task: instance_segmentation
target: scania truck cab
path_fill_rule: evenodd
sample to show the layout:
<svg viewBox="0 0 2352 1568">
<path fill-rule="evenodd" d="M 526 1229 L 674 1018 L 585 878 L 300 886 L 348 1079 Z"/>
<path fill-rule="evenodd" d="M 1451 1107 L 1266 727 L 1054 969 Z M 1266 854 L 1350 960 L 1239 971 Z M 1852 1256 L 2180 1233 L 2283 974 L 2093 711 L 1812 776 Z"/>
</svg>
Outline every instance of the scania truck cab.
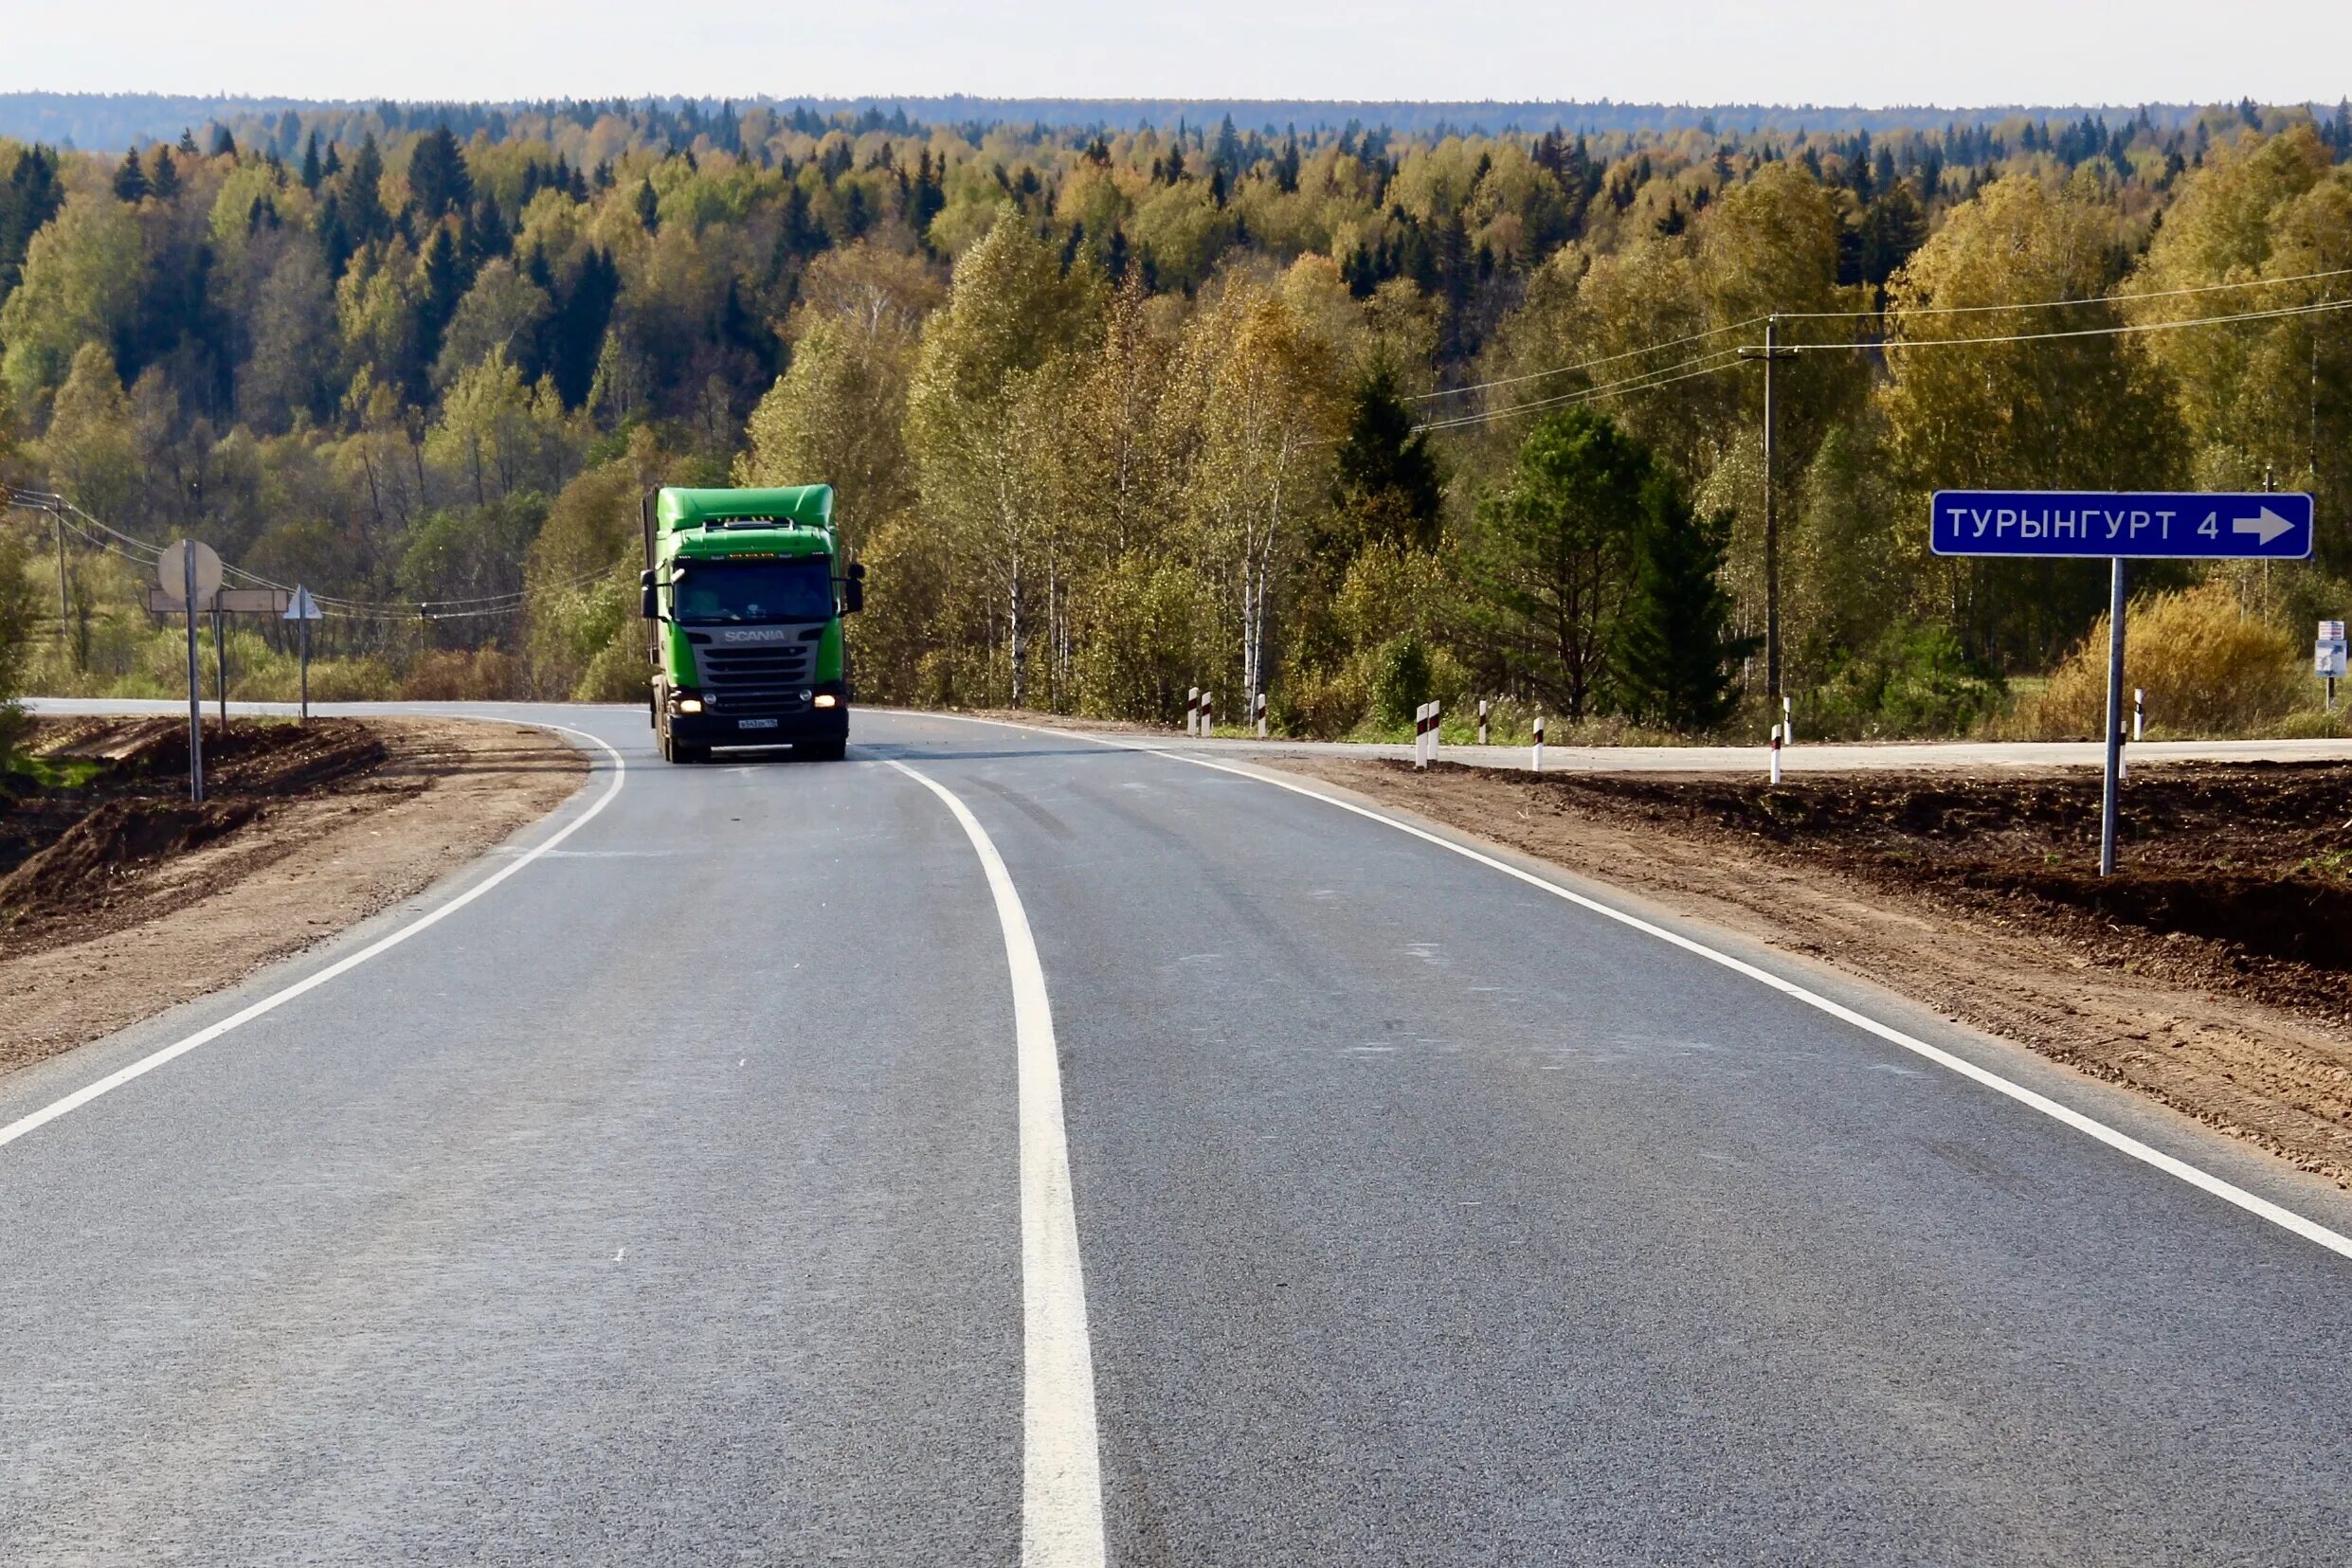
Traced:
<svg viewBox="0 0 2352 1568">
<path fill-rule="evenodd" d="M 664 759 L 678 763 L 705 761 L 715 746 L 790 747 L 798 756 L 841 759 L 848 736 L 850 690 L 846 677 L 841 618 L 861 608 L 863 568 L 844 563 L 832 521 L 833 491 L 827 484 L 770 489 L 660 489 L 646 496 L 642 514 L 646 567 L 641 577 L 642 609 L 652 635 L 651 720 Z"/>
</svg>

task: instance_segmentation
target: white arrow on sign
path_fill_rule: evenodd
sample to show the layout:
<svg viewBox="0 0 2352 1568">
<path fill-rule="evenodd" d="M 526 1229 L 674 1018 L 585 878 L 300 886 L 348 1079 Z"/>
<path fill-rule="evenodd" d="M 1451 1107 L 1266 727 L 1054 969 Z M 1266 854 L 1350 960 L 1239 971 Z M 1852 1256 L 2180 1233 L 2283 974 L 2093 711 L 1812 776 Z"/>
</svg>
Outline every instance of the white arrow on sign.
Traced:
<svg viewBox="0 0 2352 1568">
<path fill-rule="evenodd" d="M 2256 518 L 2235 518 L 2233 531 L 2240 534 L 2256 534 L 2258 544 L 2266 545 L 2292 529 L 2296 525 L 2264 506 Z"/>
</svg>

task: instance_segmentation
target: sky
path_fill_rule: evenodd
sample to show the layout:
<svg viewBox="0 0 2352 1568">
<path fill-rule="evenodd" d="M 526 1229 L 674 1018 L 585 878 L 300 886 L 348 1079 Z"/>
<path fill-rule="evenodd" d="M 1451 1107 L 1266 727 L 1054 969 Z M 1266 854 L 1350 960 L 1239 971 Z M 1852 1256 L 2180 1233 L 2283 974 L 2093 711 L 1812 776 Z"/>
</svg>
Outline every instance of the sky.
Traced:
<svg viewBox="0 0 2352 1568">
<path fill-rule="evenodd" d="M 1436 100 L 1522 99 L 1974 106 L 2162 101 L 2335 101 L 2352 91 L 2352 4 L 2344 0 L 1945 0 L 1940 4 L 1826 4 L 1817 0 L 1350 0 L 1339 5 L 1279 0 L 1023 0 L 956 6 L 900 0 L 690 0 L 661 7 L 620 0 L 410 0 L 394 6 L 249 0 L 226 8 L 169 0 L 0 0 L 0 91 L 143 91 L 329 99 L 497 99 L 684 93 L 724 96 L 1207 97 Z"/>
</svg>

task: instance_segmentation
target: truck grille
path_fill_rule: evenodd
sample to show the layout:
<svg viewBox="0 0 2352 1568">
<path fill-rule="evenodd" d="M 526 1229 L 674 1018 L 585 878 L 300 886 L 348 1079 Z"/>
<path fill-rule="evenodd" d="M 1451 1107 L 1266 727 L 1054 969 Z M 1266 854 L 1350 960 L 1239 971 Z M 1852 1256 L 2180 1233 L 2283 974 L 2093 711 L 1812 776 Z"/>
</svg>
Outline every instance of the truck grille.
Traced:
<svg viewBox="0 0 2352 1568">
<path fill-rule="evenodd" d="M 808 706 L 802 694 L 812 686 L 815 648 L 813 640 L 729 646 L 697 646 L 701 687 L 717 715 L 742 717 L 776 716 L 799 712 Z"/>
</svg>

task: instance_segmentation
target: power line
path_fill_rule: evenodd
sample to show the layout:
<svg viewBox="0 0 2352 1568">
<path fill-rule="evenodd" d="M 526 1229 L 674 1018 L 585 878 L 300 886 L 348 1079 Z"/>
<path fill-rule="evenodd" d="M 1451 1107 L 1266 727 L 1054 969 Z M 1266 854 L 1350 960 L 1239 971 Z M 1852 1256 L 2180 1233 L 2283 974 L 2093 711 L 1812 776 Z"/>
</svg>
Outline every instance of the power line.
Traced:
<svg viewBox="0 0 2352 1568">
<path fill-rule="evenodd" d="M 1775 312 L 1782 320 L 1883 319 L 1891 323 L 1909 317 L 2060 309 L 2094 305 L 2125 305 L 2149 300 L 2198 296 L 2232 290 L 2298 284 L 2352 277 L 2352 267 L 2271 279 L 2250 279 L 2164 290 L 2052 300 L 1838 312 Z M 1756 325 L 1768 317 L 1758 315 L 1722 327 L 1575 364 L 1419 395 L 1407 401 L 1424 402 L 1569 374 L 1692 343 Z M 2100 335 L 2122 330 L 2154 331 L 2175 326 L 2214 324 L 2336 308 L 2336 302 L 2323 301 L 2314 305 L 2116 329 L 1966 339 L 1899 340 L 1903 342 L 1982 342 L 2027 341 L 2038 336 Z M 1896 347 L 1897 339 L 1872 344 L 1804 344 L 1784 346 L 1813 351 L 1867 347 Z M 1439 420 L 1421 428 L 1447 428 L 1455 422 Z M 1546 404 L 1527 404 L 1522 408 L 1541 407 Z"/>
<path fill-rule="evenodd" d="M 1574 372 L 1701 341 L 1748 328 L 1765 320 L 1765 316 L 1754 316 L 1745 320 L 1581 363 L 1417 395 L 1407 401 L 1421 402 L 1506 387 Z"/>
<path fill-rule="evenodd" d="M 2209 316 L 2022 333 L 2005 333 L 1955 338 L 1891 338 L 1856 343 L 1782 345 L 1786 351 L 1817 353 L 1873 349 L 1894 351 L 1935 347 L 1980 346 L 2137 334 L 2318 315 L 2352 309 L 2352 299 L 2321 301 Z M 1418 430 L 1438 430 L 1467 427 L 1511 415 L 1581 403 L 1613 393 L 1634 394 L 1729 368 L 1739 355 L 1735 350 L 1719 351 L 1610 383 L 1487 411 L 1423 423 Z"/>
<path fill-rule="evenodd" d="M 342 618 L 407 621 L 458 619 L 473 616 L 513 613 L 534 591 L 563 591 L 609 576 L 624 563 L 625 556 L 606 567 L 575 574 L 553 583 L 485 595 L 403 603 L 368 601 L 320 594 L 311 596 L 325 611 Z M 88 546 L 146 566 L 154 566 L 165 549 L 114 528 L 55 493 L 0 486 L 9 506 L 48 513 Z M 295 587 L 225 562 L 224 574 L 262 587 L 291 594 Z M 77 518 L 108 537 L 100 538 L 70 519 Z"/>
<path fill-rule="evenodd" d="M 1730 369 L 1739 362 L 1740 352 L 1735 349 L 1709 354 L 1617 381 L 1541 399 L 1417 425 L 1420 430 L 1445 430 L 1475 425 L 1516 414 L 1580 404 L 1613 394 L 1630 395 Z"/>
</svg>

